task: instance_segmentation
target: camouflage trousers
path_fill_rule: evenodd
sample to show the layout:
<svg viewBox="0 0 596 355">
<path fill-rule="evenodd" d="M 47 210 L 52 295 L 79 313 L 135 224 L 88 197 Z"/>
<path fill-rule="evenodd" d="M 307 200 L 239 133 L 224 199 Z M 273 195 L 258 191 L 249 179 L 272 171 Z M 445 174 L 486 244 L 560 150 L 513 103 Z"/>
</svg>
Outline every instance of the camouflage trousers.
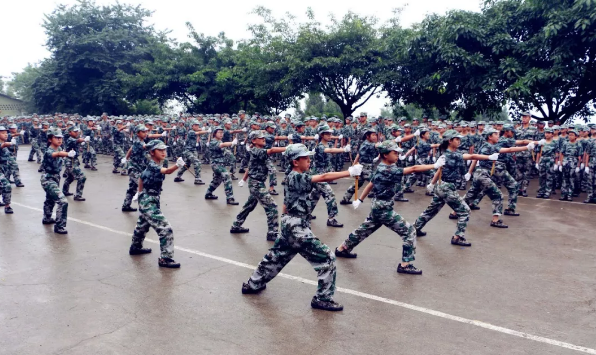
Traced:
<svg viewBox="0 0 596 355">
<path fill-rule="evenodd" d="M 313 188 L 308 198 L 311 200 L 311 210 L 309 213 L 313 212 L 321 196 L 323 196 L 327 209 L 328 217 L 330 219 L 337 217 L 338 211 L 337 203 L 336 201 L 334 192 L 331 187 L 328 183 L 324 182 L 325 183 L 317 183 L 313 184 Z"/>
<path fill-rule="evenodd" d="M 119 168 L 125 169 L 126 167 L 122 165 L 121 161 L 125 156 L 125 154 L 121 146 L 117 145 L 114 145 L 114 149 L 113 166 L 114 170 L 116 170 Z"/>
<path fill-rule="evenodd" d="M 254 210 L 259 202 L 264 209 L 266 214 L 267 220 L 268 234 L 278 234 L 278 209 L 274 200 L 266 187 L 265 182 L 249 178 L 248 182 L 249 196 L 247 201 L 233 223 L 233 227 L 241 227 L 250 213 Z"/>
<path fill-rule="evenodd" d="M 267 164 L 269 183 L 269 187 L 273 187 L 277 186 L 277 171 L 273 162 L 272 159 L 267 159 Z"/>
<path fill-rule="evenodd" d="M 549 196 L 551 195 L 553 188 L 555 173 L 553 170 L 554 164 L 554 159 L 551 157 L 541 157 L 539 164 L 539 188 L 537 192 L 538 195 Z"/>
<path fill-rule="evenodd" d="M 405 186 L 405 189 L 407 189 L 414 185 L 417 181 L 423 182 L 426 186 L 426 182 L 433 176 L 434 176 L 435 170 L 430 170 L 428 171 L 423 172 L 419 173 L 416 173 L 408 175 Z M 429 164 L 427 159 L 418 158 L 416 161 L 416 165 L 424 165 Z"/>
<path fill-rule="evenodd" d="M 200 180 L 201 175 L 201 162 L 197 156 L 197 152 L 185 149 L 181 156 L 186 164 L 184 167 L 180 168 L 177 174 L 177 177 L 182 177 L 186 170 L 188 170 L 191 165 L 193 166 L 195 175 L 195 182 Z"/>
<path fill-rule="evenodd" d="M 594 170 L 596 167 L 596 157 L 591 157 L 588 166 L 590 170 L 589 174 L 585 174 L 585 175 L 587 182 L 587 199 L 593 201 L 591 202 L 596 202 L 596 172 L 595 174 Z"/>
<path fill-rule="evenodd" d="M 528 187 L 533 165 L 534 165 L 531 157 L 529 152 L 522 152 L 521 154 L 517 152 L 516 159 L 516 179 L 519 184 L 519 190 L 522 192 L 527 192 L 527 187 Z"/>
<path fill-rule="evenodd" d="M 6 166 L 5 172 L 5 176 L 9 179 L 12 177 L 16 185 L 22 183 L 20 176 L 20 172 L 18 164 L 15 157 L 11 157 L 8 159 L 8 163 Z"/>
<path fill-rule="evenodd" d="M 479 167 L 474 173 L 472 185 L 465 195 L 464 200 L 468 206 L 476 202 L 474 201 L 480 198 L 485 194 L 488 195 L 492 202 L 493 211 L 492 215 L 502 215 L 503 211 L 503 201 L 501 192 L 491 178 L 490 173 L 488 170 Z"/>
<path fill-rule="evenodd" d="M 144 191 L 139 194 L 139 212 L 140 212 L 132 238 L 132 246 L 137 247 L 142 247 L 146 235 L 150 228 L 154 229 L 159 237 L 160 242 L 161 258 L 173 258 L 174 252 L 174 238 L 172 228 L 160 209 L 160 197 L 149 195 Z"/>
<path fill-rule="evenodd" d="M 361 192 L 361 188 L 365 181 L 370 181 L 372 174 L 373 164 L 361 164 L 363 165 L 363 169 L 361 174 L 358 179 L 358 187 Z M 352 198 L 355 192 L 355 181 L 348 189 L 344 195 L 343 199 L 346 201 L 350 201 Z"/>
<path fill-rule="evenodd" d="M 383 225 L 384 225 L 396 233 L 401 237 L 403 242 L 402 247 L 402 261 L 407 262 L 415 260 L 416 238 L 416 233 L 414 227 L 407 222 L 403 217 L 393 210 L 393 201 L 388 201 L 373 199 L 371 212 L 364 222 L 352 232 L 350 234 L 343 244 L 350 252 L 353 249 Z"/>
<path fill-rule="evenodd" d="M 130 207 L 131 205 L 133 196 L 137 193 L 138 189 L 138 184 L 141 173 L 135 169 L 129 169 L 129 182 L 124 201 L 122 207 Z"/>
<path fill-rule="evenodd" d="M 565 158 L 564 161 L 562 176 L 562 182 L 561 193 L 562 197 L 566 197 L 571 198 L 573 194 L 579 187 L 578 183 L 579 179 L 579 173 L 576 173 L 575 170 L 577 166 L 577 158 L 569 159 Z"/>
<path fill-rule="evenodd" d="M 212 194 L 223 182 L 226 196 L 227 199 L 231 199 L 234 198 L 233 193 L 232 185 L 232 181 L 229 173 L 226 168 L 224 164 L 212 164 L 213 177 L 211 182 L 207 190 L 206 194 Z"/>
<path fill-rule="evenodd" d="M 43 155 L 39 144 L 37 139 L 32 139 L 31 142 L 31 148 L 28 159 L 29 161 L 33 160 L 34 156 L 36 156 L 37 163 L 40 163 Z"/>
<path fill-rule="evenodd" d="M 60 179 L 60 175 L 51 175 L 43 173 L 40 180 L 42 187 L 46 193 L 46 197 L 43 208 L 44 219 L 51 219 L 53 209 L 55 205 L 57 205 L 56 212 L 56 221 L 55 228 L 62 229 L 66 227 L 67 220 L 68 202 L 65 196 L 62 192 L 59 186 Z"/>
<path fill-rule="evenodd" d="M 332 300 L 335 291 L 336 273 L 336 259 L 332 250 L 312 233 L 309 220 L 305 217 L 292 216 L 283 214 L 281 217 L 281 234 L 276 240 L 273 246 L 259 264 L 253 274 L 248 281 L 249 286 L 255 289 L 259 288 L 274 278 L 293 258 L 298 253 L 304 257 L 311 265 L 318 274 L 318 284 L 317 291 L 313 299 L 317 300 L 328 301 Z"/>
<path fill-rule="evenodd" d="M 86 181 L 86 177 L 80 167 L 80 162 L 79 164 L 78 158 L 66 158 L 65 170 L 66 178 L 63 184 L 62 191 L 65 194 L 69 192 L 69 188 L 71 183 L 76 180 L 77 182 L 75 197 L 82 197 L 84 187 Z"/>
<path fill-rule="evenodd" d="M 0 170 L 0 191 L 2 198 L 3 203 L 7 205 L 11 204 L 11 196 L 12 188 L 8 179 L 3 173 L 1 169 Z"/>
<path fill-rule="evenodd" d="M 233 152 L 234 147 L 229 149 L 231 150 L 227 151 L 226 150 L 225 157 L 227 162 L 226 165 L 227 166 L 230 168 L 230 174 L 234 174 L 236 170 L 236 161 L 237 163 L 236 157 Z"/>
<path fill-rule="evenodd" d="M 470 213 L 470 208 L 457 192 L 457 188 L 455 183 L 443 182 L 439 182 L 434 189 L 433 198 L 430 204 L 417 219 L 414 226 L 416 230 L 421 230 L 430 220 L 436 216 L 446 203 L 456 214 L 458 218 L 456 230 L 454 235 L 458 237 L 465 237 L 465 233 L 469 219 Z"/>
<path fill-rule="evenodd" d="M 237 152 L 238 159 L 240 160 L 240 166 L 242 169 L 246 169 L 248 167 L 249 159 L 250 158 L 249 154 L 246 150 L 246 144 L 242 144 L 238 145 Z"/>
<path fill-rule="evenodd" d="M 83 157 L 83 162 L 93 167 L 97 164 L 97 156 L 96 151 L 93 145 L 94 144 L 88 144 L 91 142 L 88 142 L 84 150 Z"/>
</svg>

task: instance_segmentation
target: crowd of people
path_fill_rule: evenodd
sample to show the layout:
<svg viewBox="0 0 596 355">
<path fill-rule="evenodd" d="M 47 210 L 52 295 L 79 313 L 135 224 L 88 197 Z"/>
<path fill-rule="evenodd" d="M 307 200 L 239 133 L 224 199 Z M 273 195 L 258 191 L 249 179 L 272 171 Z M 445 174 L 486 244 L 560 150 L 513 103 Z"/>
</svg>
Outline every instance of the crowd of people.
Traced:
<svg viewBox="0 0 596 355">
<path fill-rule="evenodd" d="M 86 177 L 84 170 L 97 171 L 97 154 L 113 156 L 112 173 L 129 177 L 121 209 L 123 213 L 140 211 L 129 251 L 130 256 L 151 253 L 151 249 L 143 246 L 145 235 L 153 227 L 160 239 L 159 267 L 177 268 L 181 265 L 174 260 L 173 229 L 160 208 L 160 197 L 165 176 L 177 172 L 174 182 L 183 184 L 186 171 L 192 176 L 195 185 L 204 185 L 202 164 L 211 164 L 212 179 L 204 194 L 206 200 L 217 200 L 216 190 L 223 184 L 227 205 L 239 205 L 234 196 L 233 180 L 238 180 L 237 188 L 249 187 L 249 197 L 230 226 L 230 233 L 248 233 L 243 223 L 259 203 L 264 208 L 267 220 L 266 240 L 275 242 L 248 281 L 242 285 L 242 294 L 258 293 L 298 253 L 309 261 L 318 274 L 318 289 L 310 304 L 314 308 L 336 311 L 344 308 L 334 300 L 337 257 L 357 258 L 354 248 L 384 224 L 403 239 L 401 262 L 397 273 L 419 275 L 423 272 L 414 265 L 417 238 L 425 236 L 423 229 L 446 204 L 453 210 L 448 218 L 458 220 L 450 244 L 466 247 L 472 246 L 465 234 L 471 210 L 476 210 L 485 194 L 493 203 L 489 227 L 508 228 L 502 216 L 519 216 L 517 196 L 527 197 L 530 179 L 539 177 L 538 198 L 548 199 L 559 191 L 561 201 L 570 201 L 581 192 L 587 192 L 585 203 L 596 203 L 596 125 L 558 125 L 553 122 L 535 121 L 527 111 L 519 119 L 511 121 L 454 122 L 446 120 L 374 118 L 362 112 L 358 118 L 270 116 L 239 114 L 159 116 L 81 117 L 76 114 L 35 115 L 24 117 L 5 117 L 0 120 L 0 190 L 5 214 L 14 213 L 11 203 L 12 185 L 23 188 L 16 156 L 21 144 L 31 144 L 27 162 L 38 162 L 41 185 L 46 193 L 42 224 L 54 224 L 54 233 L 67 234 L 68 196 L 82 203 Z M 326 203 L 327 227 L 340 228 L 338 202 L 332 186 L 338 178 L 354 177 L 354 182 L 341 197 L 339 204 L 359 208 L 366 197 L 372 198 L 371 209 L 364 222 L 333 250 L 318 239 L 310 229 L 314 209 L 321 196 Z M 421 186 L 432 200 L 412 225 L 394 209 L 394 202 L 407 203 L 406 195 Z M 278 194 L 277 168 L 285 174 L 281 182 L 284 192 L 281 219 L 273 196 Z M 504 207 L 502 187 L 507 191 L 507 208 Z M 76 181 L 75 193 L 70 193 L 70 185 Z M 457 190 L 467 190 L 463 198 Z"/>
</svg>

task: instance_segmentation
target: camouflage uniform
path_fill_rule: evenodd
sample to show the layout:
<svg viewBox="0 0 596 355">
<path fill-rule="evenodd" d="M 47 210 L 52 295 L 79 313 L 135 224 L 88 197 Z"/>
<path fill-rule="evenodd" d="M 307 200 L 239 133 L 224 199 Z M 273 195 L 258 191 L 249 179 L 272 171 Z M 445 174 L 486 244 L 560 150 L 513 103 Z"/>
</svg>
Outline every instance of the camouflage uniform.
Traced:
<svg viewBox="0 0 596 355">
<path fill-rule="evenodd" d="M 338 213 L 338 208 L 334 193 L 330 185 L 326 182 L 313 184 L 313 189 L 308 196 L 311 200 L 311 204 L 312 210 L 309 212 L 312 213 L 322 195 L 327 208 L 328 219 L 332 219 L 336 217 Z M 323 174 L 331 171 L 330 160 L 329 154 L 324 152 L 327 147 L 320 142 L 319 142 L 315 149 L 313 169 L 313 174 Z"/>
<path fill-rule="evenodd" d="M 181 178 L 185 171 L 188 170 L 191 165 L 193 165 L 195 174 L 195 182 L 201 182 L 201 169 L 202 165 L 197 155 L 197 134 L 191 128 L 188 132 L 183 151 L 181 156 L 186 164 L 185 166 L 180 169 L 177 174 L 177 178 Z"/>
<path fill-rule="evenodd" d="M 457 180 L 461 177 L 466 165 L 461 152 L 454 152 L 447 150 L 444 154 L 446 160 L 441 172 L 442 180 L 437 183 L 433 193 L 433 198 L 430 205 L 422 213 L 416 221 L 414 226 L 416 230 L 421 230 L 430 220 L 436 216 L 446 203 L 450 207 L 455 211 L 458 218 L 456 230 L 454 235 L 458 237 L 465 237 L 465 233 L 469 219 L 470 209 L 457 192 Z"/>
<path fill-rule="evenodd" d="M 144 148 L 145 144 L 136 136 L 131 147 L 132 150 L 130 155 L 129 168 L 128 175 L 129 173 L 129 182 L 122 208 L 130 208 L 133 196 L 138 192 L 138 182 L 142 172 L 146 169 L 148 163 L 148 159 Z"/>
<path fill-rule="evenodd" d="M 62 187 L 62 191 L 65 195 L 69 192 L 69 188 L 71 183 L 76 180 L 77 182 L 75 197 L 82 197 L 83 191 L 85 184 L 86 180 L 86 176 L 80 168 L 79 156 L 78 147 L 79 145 L 76 138 L 68 137 L 66 144 L 66 150 L 68 153 L 71 149 L 76 152 L 76 156 L 72 158 L 65 158 L 65 170 L 66 178 Z"/>
<path fill-rule="evenodd" d="M 556 141 L 552 141 L 543 145 L 541 150 L 542 152 L 541 158 L 539 164 L 539 188 L 537 194 L 540 197 L 550 197 L 553 190 L 553 186 L 555 173 L 554 171 L 557 167 L 555 164 L 555 159 L 558 152 L 558 144 Z"/>
<path fill-rule="evenodd" d="M 359 151 L 359 162 L 363 167 L 362 172 L 358 180 L 358 186 L 360 190 L 365 181 L 370 181 L 372 173 L 373 165 L 373 160 L 378 156 L 378 152 L 375 147 L 375 144 L 368 141 L 364 140 L 361 145 Z M 343 198 L 344 201 L 350 201 L 355 193 L 355 182 L 348 189 Z"/>
<path fill-rule="evenodd" d="M 29 130 L 29 135 L 31 143 L 31 150 L 29 154 L 28 161 L 33 161 L 34 156 L 36 156 L 37 162 L 38 164 L 41 163 L 41 158 L 43 154 L 40 148 L 39 141 L 39 133 L 41 129 L 39 127 L 35 127 L 32 125 Z"/>
<path fill-rule="evenodd" d="M 113 127 L 112 130 L 113 148 L 114 152 L 113 163 L 113 170 L 116 171 L 120 168 L 122 164 L 121 162 L 125 155 L 123 148 L 124 148 L 124 143 L 125 137 L 124 133 L 116 128 L 118 127 Z M 121 174 L 125 174 L 125 171 L 123 170 Z M 126 168 L 122 166 L 123 169 Z"/>
<path fill-rule="evenodd" d="M 270 188 L 275 188 L 276 185 L 277 187 L 277 171 L 271 157 L 270 156 L 267 160 L 267 164 L 269 179 L 269 184 Z M 275 142 L 275 136 L 271 134 L 267 133 L 266 134 L 265 139 L 266 145 L 265 143 L 265 148 L 268 149 L 272 148 Z"/>
<path fill-rule="evenodd" d="M 561 192 L 562 197 L 570 199 L 575 194 L 579 188 L 578 182 L 579 180 L 579 174 L 575 171 L 578 166 L 578 157 L 582 155 L 581 147 L 578 141 L 574 143 L 568 141 L 562 146 L 561 153 L 563 156 L 563 178 Z"/>
<path fill-rule="evenodd" d="M 0 149 L 0 191 L 2 195 L 3 200 L 2 200 L 4 204 L 9 205 L 11 202 L 11 194 L 12 188 L 8 179 L 3 172 L 8 168 L 8 163 L 10 156 L 9 149 L 6 147 Z"/>
<path fill-rule="evenodd" d="M 258 202 L 262 205 L 265 211 L 267 219 L 268 235 L 277 237 L 278 233 L 278 210 L 276 204 L 265 185 L 268 171 L 265 163 L 268 158 L 267 150 L 262 148 L 255 148 L 250 149 L 250 157 L 248 169 L 248 180 L 249 196 L 247 201 L 233 223 L 232 228 L 240 228 L 243 224 L 250 213 L 254 210 Z"/>
<path fill-rule="evenodd" d="M 95 148 L 96 143 L 96 131 L 90 128 L 86 128 L 83 132 L 83 136 L 90 136 L 90 142 L 86 146 L 86 150 L 83 156 L 83 162 L 87 165 L 94 167 L 97 163 L 97 156 Z"/>
<path fill-rule="evenodd" d="M 519 184 L 519 191 L 523 193 L 527 193 L 527 188 L 529 184 L 530 176 L 532 169 L 532 165 L 533 165 L 531 153 L 530 151 L 524 151 L 515 153 L 516 161 L 516 179 Z M 532 128 L 526 129 L 518 130 L 517 134 L 521 140 L 534 140 L 535 132 Z"/>
<path fill-rule="evenodd" d="M 505 167 L 503 163 L 495 161 L 482 160 L 478 162 L 478 167 L 474 173 L 472 185 L 466 194 L 464 200 L 469 205 L 475 205 L 478 203 L 474 201 L 480 198 L 480 194 L 484 195 L 484 194 L 488 195 L 492 202 L 493 210 L 492 214 L 499 216 L 503 214 L 503 204 L 501 191 L 500 191 L 491 177 L 490 172 L 494 163 L 495 165 L 495 174 L 498 168 L 501 171 L 505 171 Z M 499 146 L 491 144 L 484 144 L 481 148 L 479 154 L 488 155 L 499 152 L 500 148 Z"/>
<path fill-rule="evenodd" d="M 276 240 L 273 246 L 259 264 L 247 283 L 250 288 L 258 289 L 273 279 L 296 254 L 302 255 L 313 267 L 318 275 L 318 288 L 313 300 L 332 301 L 335 290 L 336 274 L 335 256 L 332 250 L 315 236 L 310 229 L 310 219 L 309 215 L 311 200 L 307 197 L 313 187 L 310 174 L 293 171 L 287 177 L 284 196 L 284 203 L 288 212 L 281 217 L 281 234 Z"/>
<path fill-rule="evenodd" d="M 7 155 L 7 163 L 4 168 L 4 174 L 7 179 L 13 178 L 15 185 L 19 186 L 23 186 L 20 176 L 20 172 L 18 164 L 16 160 L 16 157 L 18 149 L 18 144 L 10 147 L 4 148 L 8 154 Z M 7 141 L 10 142 L 13 138 L 9 133 Z"/>
<path fill-rule="evenodd" d="M 224 149 L 219 147 L 222 142 L 212 137 L 208 146 L 210 153 L 210 157 L 213 174 L 212 180 L 206 192 L 206 195 L 211 195 L 223 181 L 226 198 L 229 200 L 234 198 L 230 174 L 227 170 L 226 165 L 226 160 L 224 154 Z"/>
<path fill-rule="evenodd" d="M 393 198 L 396 193 L 396 186 L 395 181 L 400 180 L 403 176 L 403 168 L 392 165 L 380 163 L 375 171 L 372 175 L 371 182 L 373 185 L 372 191 L 375 195 L 372 201 L 372 208 L 370 214 L 362 224 L 352 232 L 344 242 L 346 248 L 349 252 L 383 225 L 384 225 L 402 237 L 403 242 L 402 247 L 402 261 L 407 262 L 415 260 L 416 238 L 415 229 L 404 218 L 394 211 L 393 207 L 394 205 Z"/>
<path fill-rule="evenodd" d="M 67 222 L 68 201 L 62 192 L 59 186 L 60 180 L 60 175 L 63 164 L 63 158 L 59 157 L 52 157 L 53 153 L 61 151 L 59 147 L 57 151 L 48 146 L 45 152 L 42 164 L 44 173 L 41 176 L 41 184 L 46 193 L 46 197 L 43 208 L 44 220 L 48 220 L 51 219 L 53 208 L 57 203 L 56 216 L 56 223 L 53 230 L 61 230 L 65 229 Z"/>
<path fill-rule="evenodd" d="M 136 248 L 141 248 L 146 235 L 150 228 L 153 228 L 159 236 L 161 253 L 161 258 L 168 258 L 172 259 L 174 254 L 173 231 L 171 226 L 163 214 L 160 208 L 160 196 L 165 175 L 161 173 L 162 166 L 151 160 L 145 170 L 139 175 L 143 183 L 143 189 L 139 196 L 138 204 L 140 214 L 133 234 L 131 247 Z"/>
<path fill-rule="evenodd" d="M 424 165 L 429 164 L 429 154 L 431 150 L 431 145 L 427 142 L 423 140 L 419 140 L 417 144 L 415 165 Z M 427 181 L 430 177 L 434 175 L 434 170 L 426 171 L 425 172 L 417 173 L 409 175 L 406 180 L 405 189 L 408 189 L 416 183 L 420 179 L 421 183 L 425 185 Z"/>
</svg>

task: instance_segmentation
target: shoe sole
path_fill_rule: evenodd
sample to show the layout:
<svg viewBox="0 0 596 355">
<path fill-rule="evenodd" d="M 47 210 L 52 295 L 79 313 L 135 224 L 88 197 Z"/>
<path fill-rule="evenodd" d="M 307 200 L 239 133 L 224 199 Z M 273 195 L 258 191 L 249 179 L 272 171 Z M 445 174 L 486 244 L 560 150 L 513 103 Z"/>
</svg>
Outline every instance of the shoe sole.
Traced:
<svg viewBox="0 0 596 355">
<path fill-rule="evenodd" d="M 335 312 L 333 311 L 343 311 L 343 306 L 336 308 L 330 308 L 318 306 L 314 304 L 311 304 L 311 306 L 312 308 L 322 310 Z"/>
<path fill-rule="evenodd" d="M 248 228 L 247 230 L 243 231 L 245 230 L 240 231 L 238 230 L 230 230 L 230 233 L 235 234 L 240 234 L 247 233 L 249 232 Z"/>
</svg>

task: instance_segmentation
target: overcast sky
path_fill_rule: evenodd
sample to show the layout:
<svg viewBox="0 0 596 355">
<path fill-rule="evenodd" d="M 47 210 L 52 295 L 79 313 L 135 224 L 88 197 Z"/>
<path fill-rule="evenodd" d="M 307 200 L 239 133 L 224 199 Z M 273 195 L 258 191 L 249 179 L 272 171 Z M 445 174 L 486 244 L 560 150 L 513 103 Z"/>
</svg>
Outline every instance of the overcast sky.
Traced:
<svg viewBox="0 0 596 355">
<path fill-rule="evenodd" d="M 378 1 L 346 0 L 319 0 L 287 1 L 259 0 L 237 1 L 201 1 L 193 2 L 186 0 L 121 0 L 121 3 L 140 4 L 145 8 L 154 11 L 151 21 L 157 29 L 173 31 L 170 36 L 180 41 L 187 41 L 188 32 L 185 26 L 186 21 L 191 22 L 197 31 L 210 35 L 215 35 L 222 31 L 229 37 L 236 40 L 250 37 L 246 25 L 259 21 L 257 17 L 249 14 L 255 7 L 261 5 L 271 9 L 277 18 L 288 12 L 302 19 L 307 8 L 311 6 L 320 22 L 325 23 L 330 13 L 339 18 L 349 11 L 363 15 L 374 16 L 383 22 L 390 18 L 394 8 L 406 6 L 400 18 L 405 27 L 422 20 L 427 13 L 441 13 L 453 9 L 480 11 L 480 0 L 428 0 L 408 1 L 400 0 L 384 2 Z M 45 14 L 50 14 L 57 4 L 74 4 L 76 0 L 19 0 L 15 1 L 5 0 L 2 5 L 2 17 L 0 21 L 0 32 L 2 36 L 2 55 L 0 55 L 0 77 L 10 77 L 11 73 L 20 71 L 29 63 L 39 62 L 49 55 L 44 46 L 46 38 L 41 26 Z M 387 100 L 372 98 L 358 111 L 365 110 L 371 115 L 378 115 L 381 108 Z M 95 0 L 99 4 L 114 4 L 116 0 Z"/>
</svg>

